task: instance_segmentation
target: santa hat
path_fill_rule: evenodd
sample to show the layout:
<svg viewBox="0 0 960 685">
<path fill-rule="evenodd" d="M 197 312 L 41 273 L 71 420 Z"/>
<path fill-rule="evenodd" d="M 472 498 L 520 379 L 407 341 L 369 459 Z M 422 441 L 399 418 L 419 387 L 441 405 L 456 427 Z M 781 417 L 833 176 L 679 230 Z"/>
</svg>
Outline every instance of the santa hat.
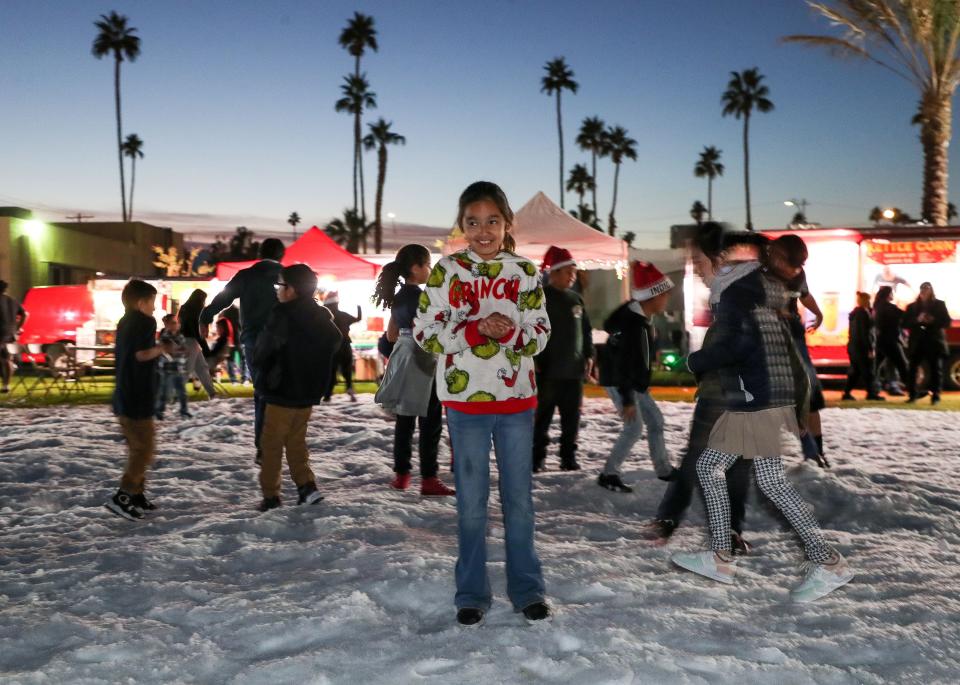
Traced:
<svg viewBox="0 0 960 685">
<path fill-rule="evenodd" d="M 337 304 L 339 303 L 339 296 L 338 291 L 328 291 L 324 297 L 324 304 L 328 305 Z"/>
<path fill-rule="evenodd" d="M 650 299 L 673 288 L 674 284 L 671 279 L 663 274 L 657 267 L 650 263 L 641 261 L 631 263 L 631 299 L 642 302 Z"/>
<path fill-rule="evenodd" d="M 576 262 L 570 252 L 566 249 L 555 246 L 550 246 L 545 254 L 541 266 L 541 271 L 546 272 L 572 265 L 576 266 Z"/>
</svg>

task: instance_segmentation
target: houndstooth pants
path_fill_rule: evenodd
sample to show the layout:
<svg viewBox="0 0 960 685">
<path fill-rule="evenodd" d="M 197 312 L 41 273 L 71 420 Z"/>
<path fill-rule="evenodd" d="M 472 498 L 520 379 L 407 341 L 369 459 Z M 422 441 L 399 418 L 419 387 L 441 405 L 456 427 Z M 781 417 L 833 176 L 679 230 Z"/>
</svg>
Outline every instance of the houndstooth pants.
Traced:
<svg viewBox="0 0 960 685">
<path fill-rule="evenodd" d="M 755 477 L 759 488 L 783 514 L 802 540 L 807 558 L 816 563 L 827 563 L 833 558 L 834 550 L 827 544 L 809 507 L 792 485 L 787 482 L 781 457 L 758 457 L 753 460 Z M 726 472 L 736 461 L 738 456 L 707 448 L 698 459 L 697 472 L 707 505 L 712 550 L 719 552 L 731 552 L 730 506 L 726 482 Z"/>
</svg>

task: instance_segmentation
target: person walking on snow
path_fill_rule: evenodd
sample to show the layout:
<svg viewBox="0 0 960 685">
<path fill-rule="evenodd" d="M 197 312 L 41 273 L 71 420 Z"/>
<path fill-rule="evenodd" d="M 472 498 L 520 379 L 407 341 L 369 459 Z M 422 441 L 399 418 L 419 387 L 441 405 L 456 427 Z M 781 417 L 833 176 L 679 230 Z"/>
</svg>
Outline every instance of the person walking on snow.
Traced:
<svg viewBox="0 0 960 685">
<path fill-rule="evenodd" d="M 572 289 L 577 277 L 577 264 L 568 250 L 551 245 L 545 255 L 540 269 L 547 274 L 548 283 L 544 288 L 546 307 L 552 330 L 550 343 L 535 359 L 537 390 L 537 405 L 534 423 L 533 472 L 545 471 L 546 454 L 549 438 L 548 433 L 555 409 L 559 409 L 561 430 L 559 451 L 561 471 L 579 470 L 576 454 L 584 380 L 592 374 L 594 362 L 594 349 L 592 341 L 592 328 L 581 296 Z"/>
<path fill-rule="evenodd" d="M 438 453 L 442 430 L 443 411 L 436 390 L 436 358 L 419 347 L 412 337 L 413 324 L 422 293 L 421 286 L 427 282 L 431 268 L 429 251 L 422 245 L 410 244 L 401 248 L 393 261 L 384 266 L 379 275 L 372 300 L 378 305 L 389 309 L 391 313 L 386 332 L 386 340 L 393 345 L 384 377 L 375 396 L 375 401 L 385 409 L 396 414 L 393 450 L 395 477 L 389 485 L 398 490 L 407 490 L 411 480 L 412 443 L 415 426 L 419 423 L 419 449 L 421 484 L 421 494 L 428 496 L 446 496 L 456 494 L 438 478 Z M 400 277 L 405 283 L 397 290 Z"/>
<path fill-rule="evenodd" d="M 317 276 L 306 264 L 297 264 L 283 268 L 280 273 L 276 295 L 279 303 L 273 310 L 256 343 L 253 359 L 260 375 L 258 379 L 265 405 L 263 431 L 261 437 L 262 461 L 259 480 L 263 497 L 258 510 L 266 511 L 280 506 L 282 460 L 285 452 L 290 474 L 298 490 L 298 504 L 315 504 L 323 499 L 317 489 L 315 476 L 310 468 L 306 439 L 307 428 L 313 405 L 319 404 L 330 373 L 333 356 L 341 341 L 341 336 L 328 310 L 320 306 L 314 299 L 317 287 Z"/>
<path fill-rule="evenodd" d="M 277 282 L 282 266 L 280 262 L 285 252 L 285 247 L 279 239 L 267 238 L 261 244 L 259 250 L 260 261 L 248 268 L 239 271 L 200 314 L 200 335 L 204 340 L 208 336 L 209 326 L 217 315 L 239 298 L 241 328 L 240 341 L 254 386 L 254 442 L 256 449 L 255 463 L 261 464 L 260 436 L 262 431 L 265 404 L 257 385 L 259 370 L 256 366 L 253 353 L 257 340 L 277 302 Z"/>
<path fill-rule="evenodd" d="M 781 431 L 800 437 L 797 407 L 805 410 L 808 387 L 805 369 L 781 314 L 788 296 L 781 283 L 764 273 L 758 261 L 738 262 L 729 272 L 715 279 L 711 289 L 711 302 L 717 304 L 713 339 L 688 358 L 689 369 L 698 377 L 710 371 L 718 371 L 729 401 L 711 432 L 707 448 L 698 459 L 697 470 L 707 503 L 711 543 L 711 550 L 674 554 L 671 558 L 676 565 L 720 582 L 733 584 L 737 564 L 731 550 L 729 509 L 725 473 L 741 456 L 752 460 L 758 487 L 786 518 L 801 539 L 809 562 L 804 580 L 790 592 L 795 602 L 811 602 L 848 583 L 854 576 L 843 556 L 826 542 L 807 504 L 786 480 L 782 459 Z"/>
<path fill-rule="evenodd" d="M 669 481 L 677 477 L 678 471 L 672 466 L 665 446 L 663 416 L 649 392 L 652 363 L 655 357 L 654 330 L 651 324 L 652 317 L 663 312 L 667 305 L 670 290 L 674 287 L 672 280 L 660 272 L 653 264 L 637 261 L 630 265 L 631 299 L 615 310 L 605 322 L 604 327 L 609 334 L 600 367 L 600 381 L 623 420 L 623 427 L 598 478 L 599 486 L 615 492 L 632 492 L 632 488 L 622 482 L 620 470 L 646 424 L 649 452 L 658 479 Z"/>
<path fill-rule="evenodd" d="M 694 491 L 699 489 L 696 468 L 698 458 L 706 447 L 711 431 L 725 408 L 725 395 L 718 372 L 704 372 L 698 379 L 696 401 L 688 435 L 687 446 L 682 457 L 678 477 L 670 482 L 657 508 L 656 517 L 649 527 L 661 543 L 666 543 L 682 521 L 692 499 Z M 715 279 L 731 270 L 737 261 L 759 259 L 760 250 L 756 234 L 734 234 L 724 249 L 723 227 L 715 222 L 706 222 L 698 227 L 696 236 L 689 247 L 695 273 L 709 288 Z M 728 470 L 726 479 L 731 516 L 730 535 L 733 554 L 748 554 L 750 547 L 742 536 L 750 481 L 750 462 L 741 458 Z M 703 343 L 709 345 L 715 330 L 708 328 Z"/>
</svg>

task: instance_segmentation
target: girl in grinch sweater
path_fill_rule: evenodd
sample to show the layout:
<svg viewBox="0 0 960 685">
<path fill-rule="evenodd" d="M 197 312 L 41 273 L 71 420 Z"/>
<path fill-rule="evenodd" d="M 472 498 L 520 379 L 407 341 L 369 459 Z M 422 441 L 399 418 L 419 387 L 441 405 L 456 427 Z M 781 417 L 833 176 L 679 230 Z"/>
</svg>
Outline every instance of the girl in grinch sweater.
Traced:
<svg viewBox="0 0 960 685">
<path fill-rule="evenodd" d="M 414 325 L 414 338 L 424 350 L 438 355 L 437 393 L 447 412 L 448 430 L 452 440 L 457 497 L 459 554 L 455 572 L 457 619 L 462 625 L 478 625 L 491 604 L 491 591 L 486 569 L 487 504 L 490 486 L 489 453 L 492 440 L 500 477 L 500 491 L 506 543 L 507 592 L 513 607 L 531 621 L 549 618 L 551 610 L 544 600 L 545 592 L 540 562 L 534 549 L 534 516 L 531 489 L 531 460 L 536 392 L 533 357 L 543 349 L 549 337 L 549 322 L 537 270 L 532 262 L 513 253 L 514 244 L 510 231 L 514 215 L 502 190 L 491 182 L 476 182 L 460 195 L 458 221 L 469 248 L 441 259 L 430 274 Z"/>
</svg>

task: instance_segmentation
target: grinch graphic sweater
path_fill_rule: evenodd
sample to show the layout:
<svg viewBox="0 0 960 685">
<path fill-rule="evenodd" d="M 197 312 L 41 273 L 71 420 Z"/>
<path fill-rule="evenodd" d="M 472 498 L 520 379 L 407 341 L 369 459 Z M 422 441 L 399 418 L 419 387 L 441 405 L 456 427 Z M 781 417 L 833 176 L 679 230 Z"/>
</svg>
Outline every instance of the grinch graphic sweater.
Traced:
<svg viewBox="0 0 960 685">
<path fill-rule="evenodd" d="M 462 412 L 476 414 L 515 413 L 535 407 L 537 394 L 533 359 L 546 345 L 551 330 L 536 266 L 531 261 L 504 250 L 486 262 L 470 249 L 442 258 L 433 269 L 420 300 L 417 317 L 414 322 L 414 338 L 424 350 L 439 355 L 437 370 L 437 393 L 443 405 Z M 508 316 L 517 324 L 513 331 L 502 339 L 492 339 L 478 332 L 478 322 L 495 312 Z"/>
</svg>

